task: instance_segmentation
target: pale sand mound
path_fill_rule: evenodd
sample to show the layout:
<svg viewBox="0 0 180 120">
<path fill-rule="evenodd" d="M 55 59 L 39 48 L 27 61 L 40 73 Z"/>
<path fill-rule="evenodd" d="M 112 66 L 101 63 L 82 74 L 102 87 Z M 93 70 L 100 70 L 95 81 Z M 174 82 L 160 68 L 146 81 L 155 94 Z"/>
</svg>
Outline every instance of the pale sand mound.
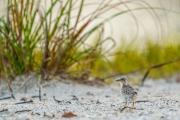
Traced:
<svg viewBox="0 0 180 120">
<path fill-rule="evenodd" d="M 10 99 L 4 100 L 0 100 L 0 120 L 14 120 L 12 119 L 21 120 L 33 120 L 56 119 L 68 119 L 63 117 L 64 112 L 71 112 L 73 113 L 68 113 L 64 116 L 70 117 L 73 120 L 135 120 L 180 120 L 180 84 L 174 83 L 167 83 L 163 81 L 159 82 L 155 82 L 149 81 L 145 87 L 140 88 L 137 101 L 141 101 L 136 104 L 136 109 L 132 111 L 126 109 L 120 113 L 120 110 L 123 106 L 123 100 L 121 96 L 120 89 L 118 86 L 108 86 L 100 87 L 77 84 L 70 82 L 56 81 L 50 83 L 45 87 L 42 88 L 42 99 L 40 102 L 38 98 L 32 98 L 30 97 L 38 95 L 38 87 L 35 85 L 28 85 L 31 87 L 27 87 L 27 90 L 23 87 L 15 93 L 16 100 Z M 24 96 L 26 101 L 30 101 L 30 103 L 20 104 L 15 104 L 19 102 Z M 1 91 L 1 98 L 8 95 L 5 89 Z M 54 100 L 53 95 L 57 101 Z"/>
</svg>

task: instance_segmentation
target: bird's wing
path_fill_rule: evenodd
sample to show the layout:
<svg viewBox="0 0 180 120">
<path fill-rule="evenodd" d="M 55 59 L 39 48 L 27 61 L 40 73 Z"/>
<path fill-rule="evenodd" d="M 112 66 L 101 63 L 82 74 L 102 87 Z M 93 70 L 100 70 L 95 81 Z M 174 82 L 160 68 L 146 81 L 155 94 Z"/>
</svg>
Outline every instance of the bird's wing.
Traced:
<svg viewBox="0 0 180 120">
<path fill-rule="evenodd" d="M 125 86 L 129 88 L 127 89 L 129 94 L 137 94 L 137 90 L 132 87 L 132 86 L 129 85 Z"/>
</svg>

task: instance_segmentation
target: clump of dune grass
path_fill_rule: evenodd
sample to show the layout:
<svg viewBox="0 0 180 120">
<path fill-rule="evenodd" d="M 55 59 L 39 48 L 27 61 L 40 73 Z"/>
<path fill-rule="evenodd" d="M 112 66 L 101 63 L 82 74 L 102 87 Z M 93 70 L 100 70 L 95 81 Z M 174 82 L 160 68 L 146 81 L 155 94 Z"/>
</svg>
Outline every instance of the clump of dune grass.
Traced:
<svg viewBox="0 0 180 120">
<path fill-rule="evenodd" d="M 76 73 L 83 73 L 92 74 L 96 76 L 100 76 L 115 71 L 115 72 L 126 73 L 136 68 L 143 67 L 166 60 L 166 54 L 173 53 L 172 58 L 179 53 L 179 46 L 170 47 L 172 46 L 167 46 L 163 48 L 154 44 L 149 43 L 145 49 L 146 52 L 139 53 L 138 51 L 125 49 L 120 47 L 120 53 L 115 57 L 113 61 L 109 60 L 106 55 L 109 51 L 103 49 L 103 44 L 107 41 L 115 42 L 111 37 L 112 36 L 104 37 L 104 25 L 112 19 L 125 14 L 130 13 L 136 21 L 133 11 L 144 10 L 157 17 L 155 10 L 161 8 L 154 8 L 144 1 L 143 0 L 131 1 L 120 1 L 115 3 L 110 0 L 104 0 L 97 3 L 91 3 L 85 0 L 50 0 L 48 6 L 42 6 L 41 4 L 44 0 L 7 0 L 7 18 L 1 17 L 0 20 L 0 77 L 14 77 L 23 74 L 33 72 L 40 74 L 42 79 L 48 79 L 49 75 L 55 76 L 54 75 L 66 73 L 81 77 L 81 74 Z M 85 12 L 86 7 L 97 5 L 90 13 L 86 14 Z M 128 8 L 129 3 L 139 5 L 137 8 Z M 166 67 L 167 71 L 173 70 L 178 67 L 175 64 L 171 69 Z M 109 11 L 114 10 L 111 15 L 107 16 L 103 15 Z M 99 33 L 97 37 L 92 39 L 92 35 Z M 94 44 L 86 44 L 90 41 L 94 41 Z M 158 18 L 153 20 L 158 21 Z M 158 73 L 156 72 L 151 74 Z"/>
<path fill-rule="evenodd" d="M 81 72 L 85 69 L 90 69 L 96 64 L 98 64 L 94 62 L 98 60 L 104 56 L 101 47 L 104 42 L 102 41 L 111 40 L 113 39 L 111 37 L 103 38 L 103 32 L 100 32 L 102 37 L 99 38 L 97 44 L 91 45 L 86 45 L 86 42 L 90 40 L 91 36 L 100 30 L 101 31 L 106 23 L 112 19 L 126 13 L 131 12 L 137 10 L 144 10 L 148 9 L 153 10 L 146 2 L 140 0 L 137 2 L 141 2 L 141 7 L 131 9 L 126 6 L 128 4 L 135 4 L 131 1 L 120 1 L 116 3 L 106 0 L 99 2 L 97 7 L 89 13 L 84 15 L 84 9 L 89 6 L 95 5 L 97 3 L 85 3 L 85 0 L 51 0 L 47 6 L 43 7 L 41 5 L 42 0 L 7 0 L 7 18 L 0 18 L 0 76 L 3 77 L 12 76 L 16 76 L 22 74 L 31 72 L 35 72 L 41 74 L 42 79 L 47 79 L 49 74 L 53 75 L 69 71 L 76 70 L 79 68 Z M 117 10 L 109 16 L 100 19 L 104 14 L 113 9 Z M 120 10 L 119 8 L 125 5 L 126 7 L 128 9 Z M 90 68 L 86 68 L 87 65 Z"/>
</svg>

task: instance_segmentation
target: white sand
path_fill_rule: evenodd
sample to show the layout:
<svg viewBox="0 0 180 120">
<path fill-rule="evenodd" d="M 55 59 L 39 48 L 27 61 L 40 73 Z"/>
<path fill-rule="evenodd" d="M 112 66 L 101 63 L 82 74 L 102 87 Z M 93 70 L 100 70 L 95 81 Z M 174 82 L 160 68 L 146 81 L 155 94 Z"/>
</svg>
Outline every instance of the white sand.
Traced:
<svg viewBox="0 0 180 120">
<path fill-rule="evenodd" d="M 72 112 L 78 116 L 71 118 L 73 120 L 135 120 L 180 120 L 180 84 L 174 83 L 167 83 L 164 81 L 154 82 L 150 81 L 146 83 L 145 87 L 140 88 L 138 97 L 138 101 L 143 100 L 147 100 L 150 102 L 141 102 L 136 104 L 136 109 L 132 111 L 126 109 L 122 112 L 119 111 L 123 106 L 123 100 L 121 96 L 120 89 L 119 87 L 114 85 L 101 87 L 89 86 L 74 83 L 70 82 L 60 82 L 56 81 L 51 83 L 42 89 L 42 94 L 47 94 L 42 96 L 42 102 L 37 98 L 30 98 L 34 95 L 38 95 L 38 87 L 35 85 L 29 85 L 24 93 L 26 85 L 23 86 L 20 90 L 16 90 L 15 94 L 16 100 L 11 99 L 7 100 L 0 100 L 0 111 L 7 109 L 6 111 L 0 113 L 0 120 L 34 120 L 59 119 L 64 120 L 68 118 L 62 118 L 63 112 Z M 33 103 L 16 105 L 15 103 L 20 102 L 21 97 L 25 97 L 29 100 L 33 100 Z M 9 95 L 5 88 L 1 87 L 1 97 Z M 53 96 L 61 102 L 58 103 L 54 101 Z M 28 110 L 30 111 L 18 112 L 22 110 Z"/>
</svg>

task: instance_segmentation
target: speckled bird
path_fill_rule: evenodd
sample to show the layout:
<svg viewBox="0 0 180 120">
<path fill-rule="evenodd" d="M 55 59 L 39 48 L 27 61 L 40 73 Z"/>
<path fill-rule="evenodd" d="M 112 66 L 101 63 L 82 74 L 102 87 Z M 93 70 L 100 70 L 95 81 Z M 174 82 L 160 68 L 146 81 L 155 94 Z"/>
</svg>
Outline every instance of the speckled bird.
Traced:
<svg viewBox="0 0 180 120">
<path fill-rule="evenodd" d="M 122 83 L 122 87 L 121 91 L 123 96 L 125 100 L 125 107 L 128 107 L 128 103 L 131 102 L 132 104 L 132 108 L 135 108 L 135 104 L 137 96 L 137 90 L 132 87 L 132 86 L 128 84 L 128 77 L 127 76 L 123 76 L 117 79 L 116 80 L 116 81 L 120 81 Z"/>
</svg>

